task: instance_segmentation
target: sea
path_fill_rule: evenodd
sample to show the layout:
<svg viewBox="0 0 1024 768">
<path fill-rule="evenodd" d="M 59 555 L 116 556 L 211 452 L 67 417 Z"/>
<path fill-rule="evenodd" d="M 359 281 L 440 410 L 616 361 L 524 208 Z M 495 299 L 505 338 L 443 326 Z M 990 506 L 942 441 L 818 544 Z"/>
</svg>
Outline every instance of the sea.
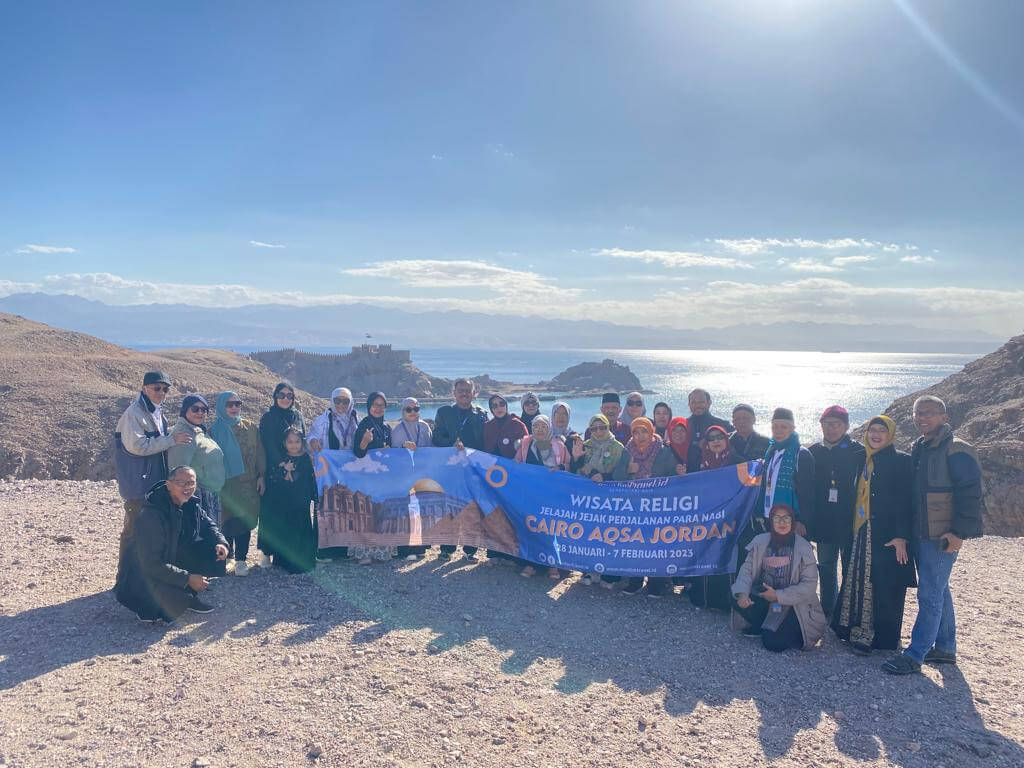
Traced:
<svg viewBox="0 0 1024 768">
<path fill-rule="evenodd" d="M 782 405 L 794 411 L 798 432 L 805 443 L 820 438 L 819 415 L 828 405 L 839 404 L 849 410 L 853 426 L 883 412 L 893 400 L 929 386 L 958 371 L 978 355 L 958 354 L 774 351 L 698 350 L 622 350 L 412 349 L 412 363 L 431 375 L 448 378 L 486 374 L 498 380 L 524 384 L 548 380 L 572 365 L 609 358 L 629 367 L 645 389 L 655 392 L 644 396 L 649 415 L 657 401 L 668 402 L 675 415 L 688 416 L 687 397 L 692 388 L 704 388 L 712 394 L 712 412 L 727 419 L 736 403 L 747 403 L 756 410 L 758 430 L 767 435 L 772 410 Z M 571 409 L 571 427 L 583 432 L 591 416 L 599 411 L 599 398 L 564 397 Z M 398 419 L 402 393 L 389 393 L 388 419 Z M 421 416 L 431 419 L 439 406 L 424 404 Z M 542 412 L 549 413 L 554 401 L 542 395 Z M 309 351 L 345 353 L 351 348 L 328 349 L 318 348 Z M 512 411 L 519 412 L 518 404 L 510 404 Z M 486 410 L 486 401 L 477 401 Z"/>
</svg>

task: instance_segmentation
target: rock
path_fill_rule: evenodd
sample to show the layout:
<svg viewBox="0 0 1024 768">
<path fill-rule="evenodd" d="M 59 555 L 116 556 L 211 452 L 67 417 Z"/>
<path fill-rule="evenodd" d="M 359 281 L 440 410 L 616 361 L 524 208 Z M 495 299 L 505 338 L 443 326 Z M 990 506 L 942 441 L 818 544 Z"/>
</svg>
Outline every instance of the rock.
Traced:
<svg viewBox="0 0 1024 768">
<path fill-rule="evenodd" d="M 913 421 L 913 402 L 919 395 L 930 394 L 940 397 L 946 404 L 949 422 L 958 435 L 977 449 L 985 481 L 984 529 L 987 535 L 1024 536 L 1024 434 L 1020 427 L 1024 410 L 1024 334 L 1012 338 L 998 350 L 966 365 L 963 370 L 928 388 L 896 400 L 885 412 L 898 426 L 897 447 L 905 451 L 919 435 Z M 859 438 L 864 429 L 858 428 L 854 433 Z"/>
<path fill-rule="evenodd" d="M 73 731 L 66 731 L 62 732 L 58 732 L 56 736 L 59 740 L 66 741 L 74 740 L 77 736 L 77 732 Z"/>
<path fill-rule="evenodd" d="M 317 745 L 310 745 L 307 749 L 306 757 L 310 760 L 314 761 L 319 759 L 322 755 L 323 751 L 321 747 Z"/>
<path fill-rule="evenodd" d="M 909 741 L 906 745 L 907 749 L 911 752 L 916 753 L 920 751 L 921 747 L 920 742 L 914 741 Z"/>
<path fill-rule="evenodd" d="M 547 383 L 549 386 L 573 390 L 604 390 L 620 392 L 642 391 L 642 385 L 634 373 L 626 366 L 615 363 L 612 359 L 605 359 L 601 362 L 584 362 L 564 370 Z"/>
<path fill-rule="evenodd" d="M 198 757 L 193 760 L 191 764 L 191 768 L 211 768 L 211 763 L 208 758 L 202 757 Z"/>
<path fill-rule="evenodd" d="M 54 541 L 59 544 L 71 544 L 76 542 L 74 536 L 67 534 L 62 534 L 54 537 Z"/>
</svg>

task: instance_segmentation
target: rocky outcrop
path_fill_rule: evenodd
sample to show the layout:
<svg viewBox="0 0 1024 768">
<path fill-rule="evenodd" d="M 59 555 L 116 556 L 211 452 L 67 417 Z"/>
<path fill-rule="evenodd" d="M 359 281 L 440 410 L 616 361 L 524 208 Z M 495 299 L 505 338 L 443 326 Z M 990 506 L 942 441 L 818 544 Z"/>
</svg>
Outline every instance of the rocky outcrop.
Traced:
<svg viewBox="0 0 1024 768">
<path fill-rule="evenodd" d="M 627 366 L 616 363 L 611 359 L 605 359 L 600 362 L 584 362 L 571 367 L 560 373 L 549 382 L 544 382 L 548 387 L 572 391 L 592 391 L 603 390 L 620 392 L 643 391 L 641 383 L 635 374 Z"/>
<path fill-rule="evenodd" d="M 0 478 L 77 479 L 99 480 L 113 478 L 112 436 L 119 416 L 138 393 L 144 371 L 160 368 L 169 374 L 173 384 L 163 410 L 173 423 L 183 396 L 197 392 L 208 397 L 228 389 L 236 391 L 244 402 L 243 416 L 258 419 L 271 403 L 271 393 L 279 377 L 258 362 L 225 350 L 171 350 L 148 353 L 121 347 L 87 335 L 50 327 L 15 315 L 0 314 Z M 326 401 L 298 391 L 298 406 L 308 419 L 326 408 Z"/>
<path fill-rule="evenodd" d="M 290 380 L 297 386 L 324 397 L 329 397 L 335 387 L 346 386 L 357 396 L 380 390 L 392 399 L 411 396 L 423 399 L 432 399 L 450 396 L 452 385 L 450 380 L 431 376 L 413 365 L 408 350 L 393 350 L 389 345 L 363 345 L 346 354 L 324 354 L 287 349 L 253 353 L 249 357 L 264 364 L 271 370 Z"/>
<path fill-rule="evenodd" d="M 1024 334 L 1013 338 L 997 351 L 970 363 L 960 372 L 933 386 L 895 401 L 884 413 L 894 419 L 899 427 L 898 444 L 906 449 L 918 435 L 913 420 L 913 402 L 922 394 L 934 394 L 946 402 L 951 424 L 959 436 L 977 447 L 985 479 L 985 533 L 995 535 L 1024 536 Z"/>
</svg>

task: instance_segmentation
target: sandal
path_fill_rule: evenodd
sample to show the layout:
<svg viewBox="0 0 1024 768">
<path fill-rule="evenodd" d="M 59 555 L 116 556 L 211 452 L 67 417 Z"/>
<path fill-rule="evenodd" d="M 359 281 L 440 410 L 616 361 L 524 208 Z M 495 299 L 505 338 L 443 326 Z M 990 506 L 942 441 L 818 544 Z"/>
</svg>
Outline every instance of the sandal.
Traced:
<svg viewBox="0 0 1024 768">
<path fill-rule="evenodd" d="M 901 653 L 893 657 L 882 664 L 883 671 L 893 675 L 905 675 L 917 673 L 921 672 L 921 665 L 913 659 L 906 655 Z"/>
</svg>

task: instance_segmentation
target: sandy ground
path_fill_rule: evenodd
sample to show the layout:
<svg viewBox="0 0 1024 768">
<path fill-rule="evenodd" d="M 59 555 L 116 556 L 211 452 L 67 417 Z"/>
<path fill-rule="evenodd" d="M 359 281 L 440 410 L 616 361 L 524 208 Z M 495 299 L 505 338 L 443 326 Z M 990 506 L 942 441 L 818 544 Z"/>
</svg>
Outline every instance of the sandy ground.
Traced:
<svg viewBox="0 0 1024 768">
<path fill-rule="evenodd" d="M 111 593 L 122 510 L 111 483 L 18 480 L 0 486 L 0 765 L 29 766 L 599 766 L 1024 766 L 1024 636 L 1019 586 L 1024 582 L 1024 540 L 990 538 L 968 543 L 952 577 L 960 627 L 959 667 L 932 669 L 912 678 L 891 679 L 878 669 L 884 654 L 866 660 L 852 655 L 830 636 L 818 650 L 773 655 L 728 629 L 725 615 L 695 609 L 680 595 L 660 601 L 618 595 L 571 580 L 556 585 L 545 578 L 523 579 L 508 567 L 425 561 L 361 567 L 350 561 L 320 565 L 314 574 L 295 576 L 256 569 L 249 578 L 222 578 L 208 593 L 218 610 L 165 629 L 143 624 L 116 603 Z M 905 635 L 917 610 L 911 591 Z"/>
</svg>

